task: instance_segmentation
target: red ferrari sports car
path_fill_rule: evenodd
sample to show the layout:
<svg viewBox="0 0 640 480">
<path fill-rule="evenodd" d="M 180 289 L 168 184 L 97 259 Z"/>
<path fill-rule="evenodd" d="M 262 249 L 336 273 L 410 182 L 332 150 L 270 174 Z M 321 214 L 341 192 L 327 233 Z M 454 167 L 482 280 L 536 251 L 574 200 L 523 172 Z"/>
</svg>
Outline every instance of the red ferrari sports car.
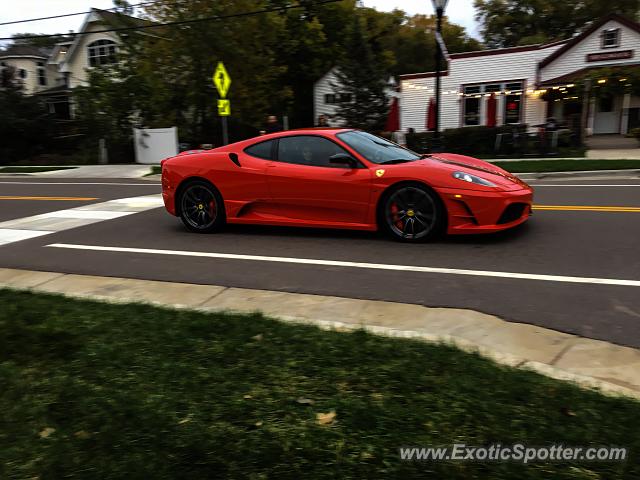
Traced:
<svg viewBox="0 0 640 480">
<path fill-rule="evenodd" d="M 365 230 L 383 229 L 396 239 L 406 241 L 424 241 L 441 232 L 456 234 L 494 232 L 510 228 L 526 221 L 531 212 L 532 190 L 526 183 L 502 169 L 478 159 L 455 154 L 420 155 L 380 137 L 359 130 L 322 128 L 284 131 L 239 142 L 211 150 L 183 152 L 162 162 L 162 187 L 164 203 L 169 213 L 180 217 L 189 231 L 206 232 L 219 230 L 225 223 L 338 228 Z"/>
</svg>

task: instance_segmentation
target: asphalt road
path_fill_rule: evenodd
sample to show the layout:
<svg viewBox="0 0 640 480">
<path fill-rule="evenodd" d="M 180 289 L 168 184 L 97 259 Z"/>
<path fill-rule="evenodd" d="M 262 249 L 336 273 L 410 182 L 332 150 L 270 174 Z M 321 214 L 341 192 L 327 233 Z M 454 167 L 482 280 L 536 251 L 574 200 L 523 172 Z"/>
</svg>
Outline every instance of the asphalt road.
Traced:
<svg viewBox="0 0 640 480">
<path fill-rule="evenodd" d="M 221 234 L 201 235 L 186 232 L 178 220 L 160 208 L 0 246 L 0 267 L 17 268 L 231 286 L 394 301 L 436 306 L 467 308 L 494 314 L 511 321 L 523 322 L 640 348 L 640 210 L 619 211 L 615 208 L 580 210 L 580 206 L 640 208 L 640 179 L 574 180 L 558 181 L 536 180 L 536 205 L 561 207 L 553 210 L 538 209 L 528 223 L 516 229 L 496 235 L 447 237 L 430 244 L 404 245 L 372 233 L 267 227 L 233 226 Z M 159 191 L 159 185 L 141 181 L 68 180 L 14 179 L 0 178 L 0 221 L 126 197 L 148 195 Z M 163 250 L 159 252 L 96 251 L 49 247 L 53 243 L 92 246 Z M 247 255 L 242 259 L 175 255 L 176 251 Z M 55 200 L 1 199 L 1 197 L 80 197 L 86 200 Z M 637 285 L 598 284 L 596 279 L 635 280 Z M 351 262 L 346 264 L 307 264 L 305 259 Z M 415 271 L 417 266 L 449 269 L 446 274 L 439 271 Z M 254 256 L 279 257 L 286 260 L 258 259 Z M 363 268 L 353 262 L 380 265 Z M 462 272 L 470 270 L 481 272 L 471 275 Z M 411 267 L 402 270 L 388 265 Z"/>
</svg>

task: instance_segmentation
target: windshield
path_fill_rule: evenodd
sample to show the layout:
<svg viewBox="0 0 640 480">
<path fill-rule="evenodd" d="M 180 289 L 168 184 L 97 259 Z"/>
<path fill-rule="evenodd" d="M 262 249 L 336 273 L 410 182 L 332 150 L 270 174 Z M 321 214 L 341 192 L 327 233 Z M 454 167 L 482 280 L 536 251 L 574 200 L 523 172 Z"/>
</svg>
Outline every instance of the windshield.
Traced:
<svg viewBox="0 0 640 480">
<path fill-rule="evenodd" d="M 357 152 L 371 162 L 378 164 L 387 163 L 400 163 L 404 161 L 412 161 L 420 159 L 420 155 L 417 154 L 385 139 L 362 131 L 350 131 L 337 134 L 338 137 Z"/>
</svg>

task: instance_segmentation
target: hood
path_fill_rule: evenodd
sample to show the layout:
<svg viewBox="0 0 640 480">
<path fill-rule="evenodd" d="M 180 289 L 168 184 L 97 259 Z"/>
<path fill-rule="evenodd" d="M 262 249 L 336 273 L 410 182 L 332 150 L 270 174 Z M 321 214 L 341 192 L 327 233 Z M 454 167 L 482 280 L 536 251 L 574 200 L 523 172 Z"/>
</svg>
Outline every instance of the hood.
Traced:
<svg viewBox="0 0 640 480">
<path fill-rule="evenodd" d="M 441 153 L 443 154 L 436 154 L 426 159 L 431 161 L 462 168 L 466 170 L 472 170 L 467 173 L 474 173 L 493 182 L 502 187 L 512 190 L 526 188 L 530 188 L 527 184 L 514 175 L 503 169 L 488 162 L 471 157 L 455 154 Z"/>
</svg>

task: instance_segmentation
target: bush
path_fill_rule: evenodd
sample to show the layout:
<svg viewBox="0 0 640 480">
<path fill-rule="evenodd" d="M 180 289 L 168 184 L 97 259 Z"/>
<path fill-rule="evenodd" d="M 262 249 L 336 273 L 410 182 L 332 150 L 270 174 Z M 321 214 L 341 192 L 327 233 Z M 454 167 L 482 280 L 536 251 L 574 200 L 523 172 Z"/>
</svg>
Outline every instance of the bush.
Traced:
<svg viewBox="0 0 640 480">
<path fill-rule="evenodd" d="M 53 122 L 43 102 L 35 96 L 26 96 L 16 89 L 12 88 L 7 88 L 0 91 L 0 128 L 0 164 L 9 164 L 47 151 L 52 142 L 53 132 Z"/>
<path fill-rule="evenodd" d="M 475 156 L 491 156 L 495 155 L 495 145 L 497 133 L 512 133 L 514 130 L 521 133 L 526 132 L 526 125 L 508 125 L 506 126 L 492 127 L 482 126 L 447 129 L 441 133 L 442 149 L 447 152 Z M 407 135 L 407 147 L 420 153 L 425 153 L 430 151 L 433 146 L 433 132 L 422 132 Z"/>
<path fill-rule="evenodd" d="M 640 143 L 640 128 L 633 128 L 629 133 L 630 137 L 635 137 Z"/>
</svg>

